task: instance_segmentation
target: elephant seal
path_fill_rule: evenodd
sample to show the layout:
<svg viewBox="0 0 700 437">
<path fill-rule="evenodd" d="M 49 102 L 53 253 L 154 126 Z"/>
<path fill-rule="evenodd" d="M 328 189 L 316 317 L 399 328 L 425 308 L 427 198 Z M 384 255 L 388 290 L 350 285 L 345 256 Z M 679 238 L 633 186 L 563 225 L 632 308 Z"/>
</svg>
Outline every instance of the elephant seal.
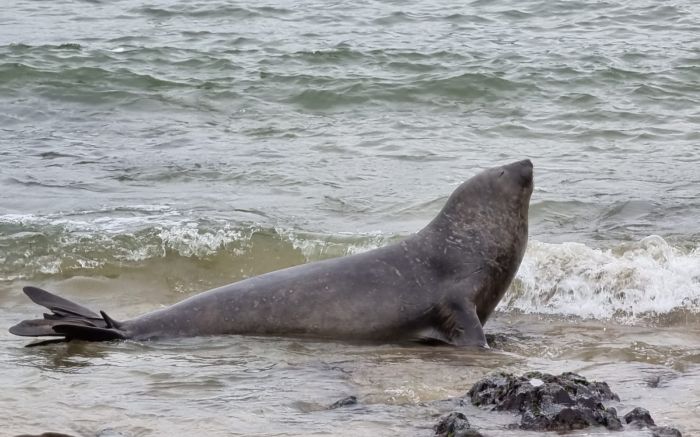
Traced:
<svg viewBox="0 0 700 437">
<path fill-rule="evenodd" d="M 529 159 L 483 171 L 465 182 L 455 190 L 435 219 L 417 233 L 398 243 L 359 254 L 300 265 L 250 278 L 193 296 L 171 306 L 119 323 L 102 311 L 99 315 L 84 307 L 34 287 L 25 287 L 24 291 L 34 302 L 50 309 L 53 314 L 45 314 L 43 319 L 26 320 L 10 328 L 11 333 L 23 336 L 58 336 L 60 342 L 75 339 L 93 341 L 121 339 L 149 340 L 163 338 L 234 334 L 300 336 L 327 339 L 386 342 L 416 341 L 441 342 L 457 346 L 477 346 L 488 347 L 482 327 L 508 288 L 520 264 L 527 244 L 529 200 L 533 189 L 533 167 Z"/>
</svg>

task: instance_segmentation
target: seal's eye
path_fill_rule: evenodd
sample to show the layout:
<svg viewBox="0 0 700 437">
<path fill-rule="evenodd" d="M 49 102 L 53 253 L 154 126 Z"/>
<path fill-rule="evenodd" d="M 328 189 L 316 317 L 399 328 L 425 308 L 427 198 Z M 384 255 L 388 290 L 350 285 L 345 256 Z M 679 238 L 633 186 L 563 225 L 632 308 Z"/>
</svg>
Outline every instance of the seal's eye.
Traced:
<svg viewBox="0 0 700 437">
<path fill-rule="evenodd" d="M 499 177 L 503 176 L 503 175 L 505 172 L 505 170 L 502 170 L 499 175 Z"/>
</svg>

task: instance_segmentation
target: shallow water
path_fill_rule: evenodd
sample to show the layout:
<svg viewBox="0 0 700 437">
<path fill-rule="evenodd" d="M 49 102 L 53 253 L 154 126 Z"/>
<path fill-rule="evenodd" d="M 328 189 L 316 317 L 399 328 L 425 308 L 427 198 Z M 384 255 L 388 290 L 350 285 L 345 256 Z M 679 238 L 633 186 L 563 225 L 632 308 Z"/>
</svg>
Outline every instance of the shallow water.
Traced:
<svg viewBox="0 0 700 437">
<path fill-rule="evenodd" d="M 437 415 L 457 408 L 445 399 L 462 395 L 476 379 L 493 370 L 577 371 L 590 378 L 606 380 L 622 399 L 619 413 L 638 405 L 648 408 L 658 423 L 676 426 L 687 435 L 700 434 L 700 171 L 700 7 L 691 1 L 514 2 L 311 2 L 57 1 L 49 3 L 20 0 L 3 6 L 0 15 L 0 328 L 38 313 L 20 291 L 26 283 L 43 286 L 121 319 L 174 302 L 199 291 L 281 267 L 368 250 L 402 238 L 426 224 L 458 184 L 483 168 L 529 157 L 535 164 L 535 187 L 530 212 L 530 245 L 516 280 L 487 329 L 494 337 L 494 351 L 482 352 L 395 345 L 368 346 L 269 338 L 215 338 L 156 343 L 71 344 L 25 349 L 23 341 L 0 329 L 1 404 L 8 413 L 7 433 L 53 430 L 87 434 L 135 436 L 206 433 L 210 435 L 428 435 Z M 513 419 L 466 407 L 471 421 L 495 435 L 525 435 L 504 428 Z M 359 396 L 359 406 L 330 411 L 323 408 L 350 393 Z"/>
<path fill-rule="evenodd" d="M 540 435 L 506 428 L 517 419 L 509 413 L 491 413 L 457 402 L 478 379 L 496 369 L 518 373 L 534 369 L 555 373 L 574 370 L 592 379 L 607 381 L 623 401 L 611 404 L 622 414 L 640 405 L 650 410 L 658 424 L 674 425 L 690 436 L 700 432 L 698 420 L 700 388 L 700 332 L 697 327 L 680 329 L 632 327 L 613 324 L 498 314 L 487 330 L 498 335 L 490 340 L 495 350 L 479 351 L 441 347 L 378 345 L 354 345 L 293 339 L 250 337 L 221 337 L 158 342 L 76 343 L 27 348 L 5 333 L 2 338 L 6 388 L 3 401 L 22 414 L 11 417 L 5 426 L 11 432 L 52 428 L 87 435 L 123 435 L 130 436 L 174 434 L 243 435 L 427 435 L 439 416 L 455 410 L 464 411 L 473 425 L 492 435 Z M 328 405 L 351 394 L 358 397 L 359 404 L 328 411 Z M 596 429 L 571 435 L 642 435 L 633 431 L 622 433 Z"/>
</svg>

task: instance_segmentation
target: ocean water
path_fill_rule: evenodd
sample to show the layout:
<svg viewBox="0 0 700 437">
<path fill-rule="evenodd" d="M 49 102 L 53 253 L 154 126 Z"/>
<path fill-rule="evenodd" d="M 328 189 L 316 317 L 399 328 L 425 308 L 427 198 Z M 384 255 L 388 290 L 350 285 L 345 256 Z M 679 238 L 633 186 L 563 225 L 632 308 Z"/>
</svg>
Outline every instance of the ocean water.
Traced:
<svg viewBox="0 0 700 437">
<path fill-rule="evenodd" d="M 617 411 L 644 405 L 659 423 L 675 426 L 688 436 L 700 433 L 700 8 L 694 1 L 432 1 L 288 2 L 69 0 L 46 2 L 18 0 L 0 6 L 0 380 L 7 433 L 59 431 L 88 436 L 227 435 L 429 435 L 438 415 L 454 407 L 444 400 L 463 395 L 472 383 L 494 369 L 572 371 L 607 381 L 623 400 Z M 372 249 L 412 234 L 432 219 L 454 188 L 481 169 L 529 157 L 535 165 L 535 186 L 530 209 L 530 244 L 518 275 L 486 331 L 499 340 L 488 353 L 437 348 L 353 345 L 270 338 L 212 338 L 160 343 L 70 344 L 28 349 L 5 329 L 39 310 L 21 294 L 22 285 L 37 284 L 122 319 L 181 300 L 202 290 L 283 267 Z M 505 427 L 512 418 L 468 409 L 469 420 L 494 435 L 528 435 Z M 330 412 L 323 408 L 350 393 L 359 396 L 359 406 Z"/>
</svg>

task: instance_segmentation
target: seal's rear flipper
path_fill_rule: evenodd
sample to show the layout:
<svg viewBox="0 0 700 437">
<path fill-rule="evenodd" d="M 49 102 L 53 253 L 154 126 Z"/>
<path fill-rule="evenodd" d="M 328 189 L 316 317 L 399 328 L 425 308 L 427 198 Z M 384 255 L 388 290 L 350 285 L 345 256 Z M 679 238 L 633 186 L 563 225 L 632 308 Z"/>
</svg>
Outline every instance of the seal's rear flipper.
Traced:
<svg viewBox="0 0 700 437">
<path fill-rule="evenodd" d="M 92 319 L 101 319 L 100 315 L 78 304 L 65 299 L 39 288 L 31 286 L 28 286 L 23 288 L 24 293 L 34 302 L 51 310 L 56 314 L 80 316 L 80 317 Z"/>
<path fill-rule="evenodd" d="M 119 339 L 126 339 L 125 334 L 120 328 L 120 323 L 113 320 L 103 311 L 100 315 L 80 305 L 35 287 L 25 287 L 23 290 L 32 301 L 51 310 L 52 314 L 44 314 L 44 319 L 25 320 L 9 329 L 12 334 L 23 336 L 46 336 L 63 337 L 63 339 L 29 344 L 32 346 L 60 341 L 80 340 L 91 341 L 105 341 Z"/>
<path fill-rule="evenodd" d="M 68 339 L 76 339 L 88 341 L 105 341 L 121 339 L 125 338 L 122 332 L 115 329 L 108 329 L 92 326 L 82 326 L 79 324 L 62 324 L 53 326 L 53 330 L 63 335 Z"/>
</svg>

